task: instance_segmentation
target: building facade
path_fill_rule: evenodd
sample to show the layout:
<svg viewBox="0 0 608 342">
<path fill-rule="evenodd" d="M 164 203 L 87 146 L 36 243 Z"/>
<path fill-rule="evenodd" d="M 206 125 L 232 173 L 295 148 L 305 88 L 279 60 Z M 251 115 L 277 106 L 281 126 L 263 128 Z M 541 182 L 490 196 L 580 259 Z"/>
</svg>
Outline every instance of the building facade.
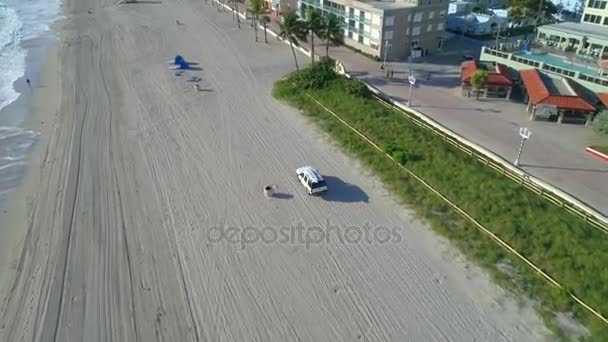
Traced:
<svg viewBox="0 0 608 342">
<path fill-rule="evenodd" d="M 345 44 L 382 59 L 393 60 L 405 60 L 410 56 L 418 56 L 441 49 L 444 38 L 448 4 L 448 0 L 412 0 L 378 1 L 367 2 L 347 0 L 298 0 L 299 15 L 305 18 L 307 12 L 311 10 L 317 10 L 323 15 L 334 14 L 342 23 Z"/>
<path fill-rule="evenodd" d="M 608 0 L 587 0 L 586 6 L 584 9 L 582 18 L 581 22 L 591 24 L 604 26 L 608 29 Z"/>
<path fill-rule="evenodd" d="M 593 60 L 601 60 L 608 59 L 608 0 L 587 0 L 580 23 L 567 22 L 539 27 L 538 32 L 537 40 L 544 45 L 564 51 L 570 51 Z"/>
</svg>

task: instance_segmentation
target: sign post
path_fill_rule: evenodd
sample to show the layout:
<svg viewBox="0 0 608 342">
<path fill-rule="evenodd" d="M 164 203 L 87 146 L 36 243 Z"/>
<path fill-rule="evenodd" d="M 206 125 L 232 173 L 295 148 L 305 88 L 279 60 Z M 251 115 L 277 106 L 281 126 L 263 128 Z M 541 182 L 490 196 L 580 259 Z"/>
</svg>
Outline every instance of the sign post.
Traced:
<svg viewBox="0 0 608 342">
<path fill-rule="evenodd" d="M 531 131 L 528 128 L 524 127 L 520 127 L 519 132 L 520 137 L 522 138 L 517 155 L 516 159 L 514 163 L 515 166 L 519 166 L 519 163 L 520 157 L 522 153 L 525 142 L 529 139 L 531 135 Z"/>
<path fill-rule="evenodd" d="M 413 76 L 409 76 L 408 79 L 410 85 L 409 94 L 407 105 L 411 107 L 412 103 L 413 89 L 416 83 L 416 78 Z"/>
</svg>

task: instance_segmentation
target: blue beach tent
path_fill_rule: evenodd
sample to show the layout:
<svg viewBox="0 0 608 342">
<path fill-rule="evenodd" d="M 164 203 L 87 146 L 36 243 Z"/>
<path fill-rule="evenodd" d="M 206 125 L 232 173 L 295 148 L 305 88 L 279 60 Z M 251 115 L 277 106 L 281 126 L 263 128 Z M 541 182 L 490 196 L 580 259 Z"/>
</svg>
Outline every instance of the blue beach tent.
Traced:
<svg viewBox="0 0 608 342">
<path fill-rule="evenodd" d="M 179 65 L 183 63 L 185 63 L 185 59 L 180 55 L 176 55 L 174 59 L 174 64 Z"/>
</svg>

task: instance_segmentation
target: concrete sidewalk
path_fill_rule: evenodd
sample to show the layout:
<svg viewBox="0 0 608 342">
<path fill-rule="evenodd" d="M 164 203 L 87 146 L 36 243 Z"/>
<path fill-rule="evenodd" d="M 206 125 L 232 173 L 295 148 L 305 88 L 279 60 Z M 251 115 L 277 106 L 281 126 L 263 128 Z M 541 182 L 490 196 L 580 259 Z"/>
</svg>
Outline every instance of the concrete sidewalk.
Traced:
<svg viewBox="0 0 608 342">
<path fill-rule="evenodd" d="M 529 121 L 523 103 L 515 101 L 467 98 L 460 95 L 459 82 L 460 71 L 458 61 L 462 54 L 474 52 L 475 47 L 447 51 L 440 55 L 430 56 L 422 62 L 410 63 L 387 63 L 394 72 L 393 79 L 386 79 L 386 71 L 379 68 L 381 63 L 341 46 L 331 46 L 330 56 L 341 61 L 345 66 L 348 73 L 375 86 L 399 102 L 407 103 L 409 91 L 408 77 L 411 71 L 420 80 L 414 91 L 412 106 L 416 109 L 458 134 L 473 142 L 482 146 L 508 160 L 514 160 L 520 141 L 518 132 L 520 127 L 529 127 L 532 132 L 531 139 L 527 142 L 520 161 L 520 167 L 530 174 L 567 192 L 605 215 L 608 215 L 608 163 L 590 155 L 585 152 L 586 146 L 593 144 L 608 144 L 608 139 L 597 136 L 590 127 L 549 122 Z M 271 15 L 272 21 L 268 28 L 278 33 L 277 16 Z M 315 39 L 316 54 L 325 55 L 325 47 Z M 425 80 L 429 72 L 431 72 L 430 82 Z M 309 44 L 303 42 L 303 47 L 310 48 Z"/>
</svg>

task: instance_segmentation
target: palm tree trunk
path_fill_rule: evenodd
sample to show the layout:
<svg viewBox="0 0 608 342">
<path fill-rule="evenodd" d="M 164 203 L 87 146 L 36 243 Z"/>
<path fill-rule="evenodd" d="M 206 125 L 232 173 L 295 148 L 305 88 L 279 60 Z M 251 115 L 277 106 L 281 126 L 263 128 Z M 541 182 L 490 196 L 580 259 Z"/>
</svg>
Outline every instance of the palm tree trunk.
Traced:
<svg viewBox="0 0 608 342">
<path fill-rule="evenodd" d="M 290 45 L 294 59 L 295 64 L 296 66 L 296 70 L 299 71 L 299 67 L 298 65 L 297 58 L 293 44 L 292 40 L 290 38 L 289 43 L 290 41 Z"/>
<path fill-rule="evenodd" d="M 239 29 L 241 29 L 240 22 L 239 9 L 238 4 L 238 0 L 235 0 L 235 7 L 236 15 L 237 25 Z"/>
<path fill-rule="evenodd" d="M 255 37 L 255 41 L 258 42 L 258 31 L 257 20 L 258 15 L 256 14 L 253 19 L 254 27 Z"/>
<path fill-rule="evenodd" d="M 264 40 L 266 44 L 268 44 L 267 37 L 267 25 L 266 20 L 263 25 L 264 31 Z"/>
<path fill-rule="evenodd" d="M 315 60 L 314 61 L 315 55 L 315 51 L 314 38 L 314 34 L 311 30 L 311 63 L 314 64 Z"/>
<path fill-rule="evenodd" d="M 326 44 L 326 57 L 330 58 L 329 57 L 329 53 L 330 41 L 331 40 L 327 39 Z"/>
</svg>

